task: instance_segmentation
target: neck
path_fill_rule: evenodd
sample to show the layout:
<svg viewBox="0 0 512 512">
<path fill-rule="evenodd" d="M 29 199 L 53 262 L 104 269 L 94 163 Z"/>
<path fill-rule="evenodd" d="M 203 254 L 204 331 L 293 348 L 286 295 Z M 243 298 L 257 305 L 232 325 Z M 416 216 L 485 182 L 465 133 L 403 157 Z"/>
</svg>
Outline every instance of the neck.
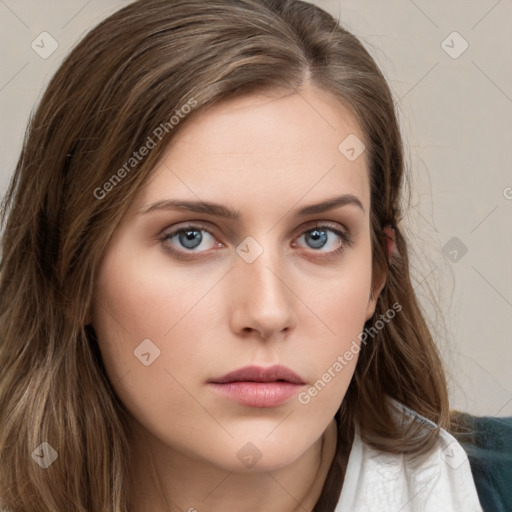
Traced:
<svg viewBox="0 0 512 512">
<path fill-rule="evenodd" d="M 230 472 L 207 461 L 192 457 L 166 446 L 139 425 L 133 427 L 136 441 L 132 455 L 132 476 L 130 510 L 141 512 L 170 512 L 181 511 L 192 512 L 236 510 L 240 512 L 250 512 L 263 509 L 267 512 L 311 512 L 320 495 L 330 466 L 336 450 L 336 422 L 332 420 L 325 432 L 312 446 L 290 465 L 276 470 L 268 471 L 264 470 L 241 473 Z"/>
</svg>

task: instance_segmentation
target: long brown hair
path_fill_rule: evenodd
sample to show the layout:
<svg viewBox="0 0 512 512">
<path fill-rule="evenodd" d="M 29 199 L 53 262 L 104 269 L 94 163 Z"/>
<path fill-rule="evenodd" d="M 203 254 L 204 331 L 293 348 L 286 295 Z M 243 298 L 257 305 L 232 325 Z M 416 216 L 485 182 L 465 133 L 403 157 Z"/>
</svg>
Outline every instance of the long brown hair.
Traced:
<svg viewBox="0 0 512 512">
<path fill-rule="evenodd" d="M 356 422 L 365 441 L 385 451 L 422 454 L 435 442 L 439 429 L 403 430 L 393 417 L 385 397 L 394 398 L 442 427 L 448 427 L 448 404 L 445 380 L 438 353 L 417 301 L 410 279 L 407 246 L 399 222 L 402 216 L 403 148 L 392 95 L 380 70 L 362 44 L 330 15 L 314 5 L 296 0 L 141 0 L 125 7 L 98 25 L 76 46 L 55 74 L 30 122 L 19 161 L 3 205 L 2 220 L 3 231 L 0 284 L 0 505 L 11 511 L 28 512 L 55 510 L 129 512 L 129 437 L 127 413 L 106 376 L 92 329 L 85 325 L 98 264 L 110 236 L 174 135 L 208 106 L 234 96 L 262 90 L 300 90 L 307 82 L 334 95 L 355 113 L 365 135 L 370 178 L 373 277 L 387 276 L 375 313 L 364 327 L 368 328 L 397 302 L 403 309 L 362 347 L 354 377 L 336 417 L 339 426 L 337 451 L 315 511 L 333 511 L 338 500 Z M 44 440 L 55 449 L 59 460 L 43 470 L 30 456 Z M 390 263 L 386 251 L 385 225 L 394 227 L 397 250 Z M 155 144 L 144 158 L 134 160 L 134 151 L 148 144 L 149 136 Z"/>
</svg>

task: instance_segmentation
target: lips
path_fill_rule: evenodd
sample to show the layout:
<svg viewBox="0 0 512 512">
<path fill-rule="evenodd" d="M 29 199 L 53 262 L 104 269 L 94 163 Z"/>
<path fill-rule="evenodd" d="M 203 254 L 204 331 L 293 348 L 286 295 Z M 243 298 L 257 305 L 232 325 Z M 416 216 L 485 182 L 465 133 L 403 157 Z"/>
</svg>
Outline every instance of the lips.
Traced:
<svg viewBox="0 0 512 512">
<path fill-rule="evenodd" d="M 303 379 L 289 368 L 281 365 L 276 365 L 266 368 L 255 366 L 244 367 L 208 381 L 210 387 L 217 393 L 224 397 L 243 405 L 251 407 L 276 407 L 284 403 L 295 394 L 305 383 Z"/>
<path fill-rule="evenodd" d="M 209 382 L 221 384 L 233 382 L 258 382 L 263 383 L 283 381 L 289 382 L 295 384 L 303 384 L 305 383 L 297 374 L 287 367 L 280 365 L 275 365 L 266 368 L 255 366 L 248 366 L 228 373 L 222 377 L 211 379 Z"/>
</svg>

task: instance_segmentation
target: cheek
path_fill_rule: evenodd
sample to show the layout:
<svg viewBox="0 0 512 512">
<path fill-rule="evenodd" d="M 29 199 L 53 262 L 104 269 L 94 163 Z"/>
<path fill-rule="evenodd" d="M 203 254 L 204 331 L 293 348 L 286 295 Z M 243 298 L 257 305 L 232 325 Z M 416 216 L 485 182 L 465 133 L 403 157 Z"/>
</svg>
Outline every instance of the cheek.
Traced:
<svg viewBox="0 0 512 512">
<path fill-rule="evenodd" d="M 136 252 L 129 247 L 121 244 L 111 247 L 102 263 L 98 276 L 93 302 L 92 323 L 98 338 L 98 343 L 109 379 L 123 402 L 134 412 L 162 411 L 162 396 L 172 396 L 172 400 L 166 400 L 168 407 L 165 414 L 170 414 L 179 408 L 181 373 L 193 375 L 195 349 L 191 349 L 193 340 L 201 337 L 199 330 L 205 324 L 191 321 L 197 313 L 195 307 L 214 281 L 198 283 L 193 281 L 186 273 L 176 268 L 164 271 L 160 257 L 136 258 Z"/>
<path fill-rule="evenodd" d="M 157 247 L 148 248 L 139 246 L 128 237 L 119 236 L 110 246 L 103 261 L 97 278 L 93 310 L 94 326 L 102 330 L 113 330 L 114 336 L 105 336 L 106 339 L 120 339 L 129 338 L 133 344 L 147 338 L 160 340 L 170 334 L 188 314 L 215 283 L 217 277 L 203 271 L 200 280 L 192 269 L 172 261 L 164 251 Z"/>
<path fill-rule="evenodd" d="M 360 244 L 357 251 L 353 251 L 341 264 L 339 270 L 327 280 L 317 277 L 316 286 L 314 276 L 303 282 L 300 293 L 309 309 L 303 308 L 303 316 L 299 320 L 300 328 L 309 333 L 317 333 L 312 336 L 299 336 L 297 352 L 305 355 L 309 372 L 308 387 L 297 397 L 300 404 L 307 409 L 309 417 L 317 421 L 336 412 L 344 396 L 352 378 L 357 362 L 361 345 L 360 336 L 365 324 L 371 284 L 371 247 L 368 239 L 367 244 Z"/>
<path fill-rule="evenodd" d="M 319 279 L 317 285 L 310 279 L 303 283 L 302 293 L 307 304 L 311 304 L 311 310 L 324 325 L 322 340 L 333 350 L 342 350 L 346 344 L 360 333 L 364 326 L 370 299 L 371 279 L 371 256 L 370 241 L 365 244 L 361 244 L 342 261 L 338 271 L 331 273 L 328 279 Z"/>
<path fill-rule="evenodd" d="M 191 288 L 189 277 L 180 276 L 175 270 L 168 276 L 160 272 L 156 280 L 154 266 L 137 264 L 125 260 L 122 266 L 106 260 L 99 279 L 93 312 L 93 324 L 107 375 L 120 400 L 138 422 L 168 445 L 185 447 L 198 443 L 192 432 L 204 421 L 204 410 L 192 397 L 196 389 L 189 384 L 199 382 L 204 378 L 197 360 L 199 351 L 195 342 L 204 338 L 205 322 L 197 322 L 197 316 L 205 313 L 203 305 L 197 303 L 206 292 L 209 283 Z"/>
</svg>

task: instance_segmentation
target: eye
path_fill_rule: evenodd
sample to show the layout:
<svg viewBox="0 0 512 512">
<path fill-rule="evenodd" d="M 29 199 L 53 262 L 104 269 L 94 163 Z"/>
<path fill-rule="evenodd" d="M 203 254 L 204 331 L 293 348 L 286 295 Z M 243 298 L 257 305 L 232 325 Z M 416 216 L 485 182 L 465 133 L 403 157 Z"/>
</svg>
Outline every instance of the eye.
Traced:
<svg viewBox="0 0 512 512">
<path fill-rule="evenodd" d="M 218 243 L 209 229 L 201 225 L 187 225 L 164 234 L 161 241 L 174 251 L 176 248 L 176 252 L 203 252 L 208 250 L 208 247 L 200 249 L 202 244 L 210 245 L 210 248 L 221 245 L 223 245 Z"/>
<path fill-rule="evenodd" d="M 306 230 L 297 240 L 297 242 L 304 240 L 308 247 L 315 252 L 325 253 L 328 255 L 340 254 L 346 247 L 352 245 L 352 239 L 349 233 L 341 230 L 335 225 L 328 223 L 320 224 Z"/>
<path fill-rule="evenodd" d="M 182 226 L 163 234 L 160 240 L 168 250 L 172 252 L 176 257 L 185 259 L 196 254 L 206 253 L 212 249 L 225 247 L 222 243 L 217 241 L 211 230 L 203 225 L 191 225 Z M 299 241 L 304 240 L 307 245 L 305 248 L 311 249 L 313 253 L 319 253 L 324 257 L 340 255 L 346 247 L 352 245 L 352 239 L 350 233 L 339 228 L 338 224 L 322 223 L 324 224 L 318 224 L 304 231 L 296 240 L 292 246 L 296 247 Z M 298 247 L 303 247 L 300 243 Z"/>
</svg>

